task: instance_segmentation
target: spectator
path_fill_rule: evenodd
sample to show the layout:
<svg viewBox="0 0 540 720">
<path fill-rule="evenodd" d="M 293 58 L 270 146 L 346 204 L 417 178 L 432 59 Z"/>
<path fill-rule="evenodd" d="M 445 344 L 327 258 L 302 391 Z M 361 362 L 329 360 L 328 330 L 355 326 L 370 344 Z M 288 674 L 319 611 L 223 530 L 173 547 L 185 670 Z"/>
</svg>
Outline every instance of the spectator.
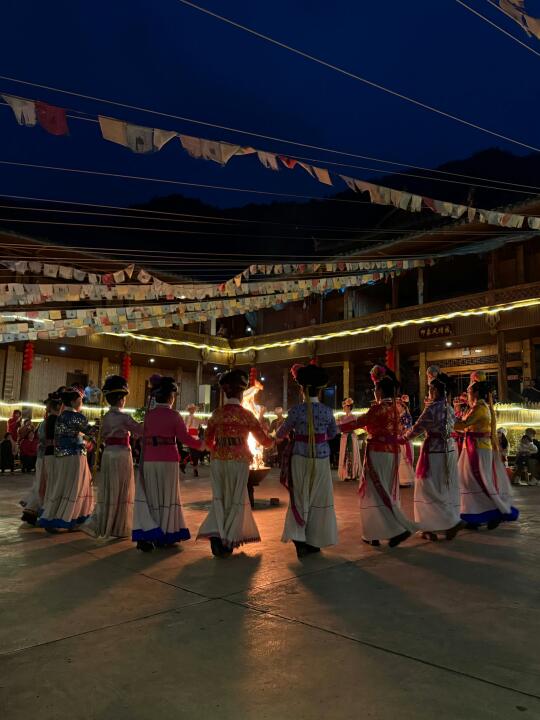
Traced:
<svg viewBox="0 0 540 720">
<path fill-rule="evenodd" d="M 518 478 L 518 484 L 523 485 L 536 484 L 533 474 L 529 475 L 531 468 L 531 462 L 538 462 L 535 457 L 538 453 L 538 449 L 531 438 L 536 432 L 532 429 L 528 428 L 525 432 L 525 434 L 521 439 L 517 449 L 516 460 L 516 470 Z"/>
<path fill-rule="evenodd" d="M 84 391 L 86 404 L 93 405 L 98 405 L 100 401 L 101 392 L 100 391 L 92 380 L 89 380 L 88 384 Z"/>
<path fill-rule="evenodd" d="M 9 432 L 5 434 L 4 439 L 0 444 L 0 471 L 2 474 L 7 470 L 14 474 L 14 465 L 15 457 L 13 451 L 13 447 L 11 434 Z"/>
<path fill-rule="evenodd" d="M 529 402 L 533 402 L 536 403 L 540 402 L 540 391 L 537 387 L 538 383 L 537 379 L 531 379 L 529 386 L 524 389 L 522 393 L 523 398 Z"/>
<path fill-rule="evenodd" d="M 32 423 L 31 419 L 27 417 L 24 421 L 23 425 L 19 429 L 18 433 L 16 437 L 17 441 L 19 444 L 25 439 L 26 439 L 31 432 L 35 433 L 35 427 Z"/>
<path fill-rule="evenodd" d="M 507 461 L 508 455 L 509 443 L 506 434 L 506 429 L 503 427 L 497 429 L 497 437 L 499 449 L 499 453 L 502 461 L 505 466 L 509 465 Z"/>
<path fill-rule="evenodd" d="M 35 471 L 38 446 L 39 441 L 35 432 L 31 429 L 19 443 L 21 467 L 22 473 L 30 473 Z"/>
<path fill-rule="evenodd" d="M 21 426 L 22 414 L 21 410 L 14 410 L 11 417 L 7 420 L 7 431 L 13 439 L 17 440 L 18 433 Z"/>
</svg>

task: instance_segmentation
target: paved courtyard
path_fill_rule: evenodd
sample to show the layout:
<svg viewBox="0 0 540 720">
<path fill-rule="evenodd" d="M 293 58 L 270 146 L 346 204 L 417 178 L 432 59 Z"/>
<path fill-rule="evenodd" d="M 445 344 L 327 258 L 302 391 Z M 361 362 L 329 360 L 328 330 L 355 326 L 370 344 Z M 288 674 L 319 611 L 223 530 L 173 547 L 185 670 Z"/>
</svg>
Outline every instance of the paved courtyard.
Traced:
<svg viewBox="0 0 540 720">
<path fill-rule="evenodd" d="M 52 536 L 20 524 L 16 502 L 30 482 L 28 477 L 0 477 L 0 596 L 0 706 L 8 719 L 80 717 L 90 720 L 141 720 L 190 718 L 201 720 L 351 719 L 394 720 L 540 718 L 540 488 L 518 488 L 515 501 L 522 509 L 522 522 L 490 532 L 462 533 L 455 542 L 433 544 L 417 539 L 395 550 L 369 548 L 359 541 L 357 490 L 351 484 L 335 483 L 341 544 L 323 553 L 298 562 L 293 547 L 279 542 L 287 500 L 275 473 L 258 489 L 256 518 L 264 540 L 225 560 L 212 558 L 207 543 L 190 541 L 180 547 L 141 555 L 130 542 L 98 543 L 80 533 Z M 210 496 L 207 467 L 198 480 L 189 477 L 182 483 L 185 512 L 193 535 L 202 520 Z M 269 497 L 280 497 L 280 507 L 268 506 Z M 410 505 L 411 491 L 405 491 L 405 505 Z"/>
</svg>

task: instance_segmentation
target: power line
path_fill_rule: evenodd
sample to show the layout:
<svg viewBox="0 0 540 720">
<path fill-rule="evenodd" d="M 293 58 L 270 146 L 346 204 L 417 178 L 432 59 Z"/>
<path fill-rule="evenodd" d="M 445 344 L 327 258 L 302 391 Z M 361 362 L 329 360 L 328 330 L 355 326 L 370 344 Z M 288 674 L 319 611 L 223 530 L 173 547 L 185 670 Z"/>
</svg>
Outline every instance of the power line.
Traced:
<svg viewBox="0 0 540 720">
<path fill-rule="evenodd" d="M 478 180 L 488 182 L 497 182 L 513 186 L 520 186 L 520 185 L 507 181 L 498 181 L 491 178 L 485 178 L 425 167 L 414 164 L 397 161 L 391 161 L 375 157 L 309 144 L 256 132 L 222 125 L 184 116 L 180 116 L 151 109 L 87 95 L 63 89 L 6 76 L 0 75 L 0 78 L 8 81 L 97 102 L 164 117 L 234 133 L 305 148 L 376 162 L 388 165 L 394 165 L 427 172 L 464 178 L 470 180 Z M 89 114 L 73 109 L 72 112 L 80 113 L 73 118 L 97 123 L 96 118 L 80 116 Z M 333 164 L 327 161 L 311 159 L 311 161 Z M 374 168 L 375 172 L 385 172 L 379 168 Z M 521 185 L 522 187 L 537 189 L 532 186 Z M 342 165 L 349 167 L 358 167 L 349 165 Z M 2 103 L 7 107 L 7 103 Z"/>
<path fill-rule="evenodd" d="M 517 43 L 537 56 L 540 57 L 540 53 L 504 29 L 482 14 L 473 8 L 468 5 L 462 0 L 456 0 L 456 2 L 465 8 L 470 12 L 477 16 L 500 32 L 507 36 Z"/>
<path fill-rule="evenodd" d="M 188 0 L 176 0 L 189 7 L 266 41 L 274 45 L 356 80 L 414 105 L 493 136 L 536 152 L 540 152 L 540 148 L 527 144 L 486 128 L 478 124 L 447 112 L 375 82 L 330 63 L 269 36 L 198 5 Z"/>
<path fill-rule="evenodd" d="M 147 228 L 131 226 L 123 226 L 48 220 L 39 220 L 8 218 L 0 218 L 0 222 L 11 222 L 19 224 L 53 225 L 80 228 L 117 230 L 177 234 L 195 234 L 234 237 L 241 239 L 251 239 L 248 237 L 238 238 L 238 236 L 222 233 L 214 233 L 194 232 L 161 228 Z M 431 231 L 427 230 L 422 231 L 414 230 L 408 232 L 415 234 L 429 234 L 430 238 L 401 238 L 403 242 L 421 242 L 432 243 L 437 241 L 431 236 L 435 234 L 457 235 L 458 231 L 439 229 Z M 498 235 L 509 235 L 510 229 L 493 231 L 485 230 L 468 230 L 464 227 L 462 232 L 468 236 L 481 235 L 495 236 Z M 403 233 L 394 229 L 368 229 L 356 231 L 371 234 L 395 234 L 397 243 Z M 359 238 L 329 238 L 328 241 L 343 242 L 360 242 Z M 361 241 L 372 243 L 371 239 Z M 253 239 L 263 239 L 263 235 Z M 440 242 L 449 242 L 446 238 Z M 539 231 L 532 230 L 529 232 L 534 233 Z M 289 239 L 303 239 L 294 237 Z M 315 238 L 302 238 L 310 240 Z M 284 235 L 281 239 L 287 239 Z M 167 261 L 166 266 L 171 264 Z M 28 257 L 35 257 L 34 254 Z"/>
<path fill-rule="evenodd" d="M 293 159 L 301 161 L 311 162 L 335 167 L 350 168 L 394 176 L 415 178 L 426 181 L 430 181 L 461 185 L 468 187 L 475 187 L 481 189 L 485 189 L 522 194 L 528 194 L 528 190 L 540 190 L 540 186 L 534 186 L 507 181 L 493 180 L 471 176 L 425 168 L 418 169 L 428 172 L 437 172 L 459 177 L 470 178 L 466 180 L 454 180 L 444 177 L 433 177 L 414 173 L 395 170 L 388 170 L 381 168 L 334 161 L 318 158 L 307 157 L 295 154 Z M 73 116 L 69 115 L 76 120 L 88 120 L 97 123 L 97 120 L 89 118 L 83 118 L 77 115 Z M 473 179 L 480 180 L 484 184 L 473 183 L 469 181 Z M 375 158 L 373 159 L 377 162 L 385 162 L 385 161 Z M 9 107 L 7 103 L 0 103 L 7 107 Z M 498 184 L 485 184 L 490 182 Z"/>
</svg>

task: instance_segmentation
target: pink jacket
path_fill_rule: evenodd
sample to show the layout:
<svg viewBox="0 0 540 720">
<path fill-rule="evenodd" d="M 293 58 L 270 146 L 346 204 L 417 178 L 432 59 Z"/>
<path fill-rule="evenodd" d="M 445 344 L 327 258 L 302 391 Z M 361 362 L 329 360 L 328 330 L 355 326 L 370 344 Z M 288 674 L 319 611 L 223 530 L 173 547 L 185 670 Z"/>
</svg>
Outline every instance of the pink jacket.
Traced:
<svg viewBox="0 0 540 720">
<path fill-rule="evenodd" d="M 179 462 L 180 457 L 176 443 L 178 441 L 193 448 L 198 449 L 203 445 L 202 441 L 190 435 L 187 430 L 184 422 L 178 412 L 165 405 L 157 405 L 154 409 L 150 410 L 145 417 L 144 440 L 144 462 Z"/>
</svg>

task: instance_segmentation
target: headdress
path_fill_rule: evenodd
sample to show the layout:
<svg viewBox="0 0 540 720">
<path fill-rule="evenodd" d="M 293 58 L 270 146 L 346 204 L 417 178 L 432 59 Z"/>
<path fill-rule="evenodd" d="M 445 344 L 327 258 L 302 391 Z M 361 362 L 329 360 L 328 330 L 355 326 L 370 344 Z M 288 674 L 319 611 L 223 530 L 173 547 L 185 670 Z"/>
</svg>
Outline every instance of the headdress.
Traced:
<svg viewBox="0 0 540 720">
<path fill-rule="evenodd" d="M 324 369 L 315 365 L 310 364 L 302 366 L 297 369 L 295 378 L 297 383 L 303 388 L 311 388 L 319 390 L 327 386 L 328 380 L 328 374 Z"/>
<path fill-rule="evenodd" d="M 471 388 L 478 383 L 487 383 L 487 376 L 485 372 L 480 370 L 476 370 L 471 373 L 470 378 L 470 383 L 468 389 Z"/>
<path fill-rule="evenodd" d="M 108 377 L 107 377 L 103 385 L 102 391 L 107 399 L 107 401 L 112 400 L 113 402 L 129 394 L 129 390 L 127 380 L 123 377 L 119 375 L 113 375 Z"/>
<path fill-rule="evenodd" d="M 351 407 L 354 405 L 354 401 L 351 397 L 347 398 L 342 402 L 342 407 Z"/>
<path fill-rule="evenodd" d="M 249 384 L 249 375 L 243 370 L 239 369 L 235 369 L 222 373 L 219 377 L 219 385 L 226 390 L 228 389 L 234 392 L 246 390 Z"/>
<path fill-rule="evenodd" d="M 191 403 L 186 406 L 186 410 L 189 412 L 191 411 L 195 412 L 197 409 L 197 407 L 195 403 Z"/>
<path fill-rule="evenodd" d="M 441 373 L 440 367 L 436 365 L 431 365 L 426 369 L 426 374 L 436 376 Z"/>
<path fill-rule="evenodd" d="M 407 394 L 403 394 L 400 399 L 401 399 L 402 402 L 406 404 L 409 404 L 410 400 L 409 395 Z"/>
<path fill-rule="evenodd" d="M 297 373 L 300 368 L 304 367 L 305 366 L 301 363 L 296 363 L 291 367 L 290 372 L 294 380 L 296 381 L 297 377 Z"/>
<path fill-rule="evenodd" d="M 375 384 L 381 380 L 387 374 L 387 370 L 386 366 L 382 365 L 374 365 L 370 371 L 370 376 L 373 383 Z"/>
<path fill-rule="evenodd" d="M 77 385 L 72 386 L 67 388 L 61 393 L 61 400 L 64 405 L 69 405 L 73 402 L 78 398 L 84 398 L 84 390 L 81 386 Z"/>
</svg>

